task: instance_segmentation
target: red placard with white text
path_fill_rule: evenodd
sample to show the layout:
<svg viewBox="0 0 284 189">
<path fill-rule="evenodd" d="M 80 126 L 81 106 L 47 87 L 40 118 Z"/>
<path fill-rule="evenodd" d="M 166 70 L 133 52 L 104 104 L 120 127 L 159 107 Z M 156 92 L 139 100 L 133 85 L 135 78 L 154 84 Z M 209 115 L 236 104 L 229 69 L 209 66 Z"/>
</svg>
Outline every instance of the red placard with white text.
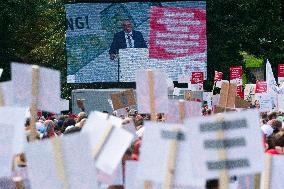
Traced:
<svg viewBox="0 0 284 189">
<path fill-rule="evenodd" d="M 221 72 L 215 71 L 214 77 L 214 81 L 221 81 L 223 76 L 223 73 Z"/>
<path fill-rule="evenodd" d="M 278 84 L 284 83 L 284 64 L 278 64 Z"/>
<path fill-rule="evenodd" d="M 235 83 L 238 85 L 242 85 L 242 66 L 233 66 L 235 67 L 230 67 L 230 82 Z"/>
<path fill-rule="evenodd" d="M 192 72 L 191 84 L 203 84 L 204 82 L 204 72 Z"/>
<path fill-rule="evenodd" d="M 150 11 L 150 24 L 149 47 L 149 58 L 169 60 L 181 57 L 193 56 L 205 53 L 207 52 L 206 25 L 206 10 L 199 8 L 187 8 L 165 7 L 155 7 L 153 6 Z"/>
<path fill-rule="evenodd" d="M 256 81 L 256 84 L 255 93 L 266 93 L 267 91 L 267 82 L 265 81 L 258 81 L 260 80 Z"/>
</svg>

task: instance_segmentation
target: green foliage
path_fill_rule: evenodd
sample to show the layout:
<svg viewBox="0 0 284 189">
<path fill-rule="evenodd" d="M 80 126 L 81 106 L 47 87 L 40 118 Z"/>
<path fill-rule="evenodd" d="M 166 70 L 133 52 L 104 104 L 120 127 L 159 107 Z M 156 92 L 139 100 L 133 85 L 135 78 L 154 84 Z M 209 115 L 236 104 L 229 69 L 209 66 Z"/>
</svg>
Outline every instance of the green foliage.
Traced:
<svg viewBox="0 0 284 189">
<path fill-rule="evenodd" d="M 244 51 L 240 52 L 240 53 L 243 57 L 245 63 L 245 67 L 248 68 L 257 68 L 263 66 L 263 62 L 264 60 L 260 58 L 257 58 L 253 55 L 251 55 Z"/>
<path fill-rule="evenodd" d="M 260 60 L 268 58 L 272 64 L 274 71 L 279 63 L 284 63 L 284 25 L 280 18 L 281 12 L 281 0 L 207 0 L 207 28 L 208 50 L 208 81 L 206 82 L 205 89 L 212 90 L 214 70 L 223 71 L 225 80 L 229 78 L 229 67 L 239 65 L 252 64 L 260 63 Z M 11 61 L 24 62 L 30 64 L 35 64 L 60 70 L 62 77 L 62 97 L 66 98 L 70 96 L 71 89 L 80 88 L 91 88 L 114 87 L 110 84 L 84 85 L 75 84 L 70 85 L 66 83 L 66 66 L 65 43 L 65 13 L 63 1 L 55 0 L 8 0 L 0 2 L 0 67 L 6 69 L 1 80 L 9 80 L 10 76 L 9 69 Z M 245 71 L 247 79 L 249 79 L 246 68 Z M 240 54 L 240 52 L 247 52 L 247 55 Z M 122 87 L 126 87 L 125 83 Z"/>
</svg>

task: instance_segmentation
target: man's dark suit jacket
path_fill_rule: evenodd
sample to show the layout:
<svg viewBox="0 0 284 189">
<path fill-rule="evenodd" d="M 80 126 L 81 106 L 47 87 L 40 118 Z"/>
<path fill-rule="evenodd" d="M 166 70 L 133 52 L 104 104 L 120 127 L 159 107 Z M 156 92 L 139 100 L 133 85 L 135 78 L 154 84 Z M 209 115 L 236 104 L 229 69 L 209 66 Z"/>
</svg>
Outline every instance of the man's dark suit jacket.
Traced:
<svg viewBox="0 0 284 189">
<path fill-rule="evenodd" d="M 118 54 L 119 49 L 123 49 L 127 48 L 127 46 L 125 36 L 125 32 L 123 31 L 116 33 L 114 35 L 113 41 L 110 47 L 109 54 Z M 134 48 L 147 48 L 146 42 L 145 41 L 141 32 L 133 30 L 132 31 L 132 38 L 134 41 Z"/>
</svg>

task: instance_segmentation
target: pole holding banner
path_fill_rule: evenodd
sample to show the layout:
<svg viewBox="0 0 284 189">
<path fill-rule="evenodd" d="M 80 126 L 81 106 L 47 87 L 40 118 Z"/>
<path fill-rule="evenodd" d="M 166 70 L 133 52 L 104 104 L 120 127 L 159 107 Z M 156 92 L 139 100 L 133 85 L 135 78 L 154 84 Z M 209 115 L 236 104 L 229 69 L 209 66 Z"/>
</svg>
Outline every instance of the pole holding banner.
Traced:
<svg viewBox="0 0 284 189">
<path fill-rule="evenodd" d="M 151 120 L 154 121 L 155 121 L 156 112 L 155 111 L 155 102 L 154 87 L 154 74 L 152 70 L 148 70 L 149 85 L 149 89 L 150 103 L 150 108 Z"/>
<path fill-rule="evenodd" d="M 229 189 L 229 176 L 228 172 L 226 168 L 222 169 L 219 176 L 219 189 Z M 225 148 L 218 150 L 218 154 L 219 160 L 224 161 L 225 161 L 229 158 L 227 158 L 227 153 Z M 225 134 L 223 128 L 218 131 L 217 132 L 217 139 L 221 141 L 224 141 L 225 138 Z M 224 121 L 224 117 L 221 115 L 220 114 L 217 118 L 217 122 L 219 123 L 223 123 Z"/>
<path fill-rule="evenodd" d="M 262 184 L 261 188 L 264 189 L 271 189 L 270 186 L 271 181 L 272 167 L 272 156 L 268 154 L 266 154 L 265 159 L 265 167 L 263 175 L 262 175 L 263 177 L 261 181 L 261 186 Z"/>
<path fill-rule="evenodd" d="M 0 87 L 0 107 L 5 105 L 4 98 L 3 90 L 2 89 L 1 84 Z"/>
<path fill-rule="evenodd" d="M 37 116 L 38 97 L 39 89 L 39 66 L 35 65 L 33 65 L 32 68 L 32 94 L 31 92 L 32 98 L 30 110 L 31 117 L 30 122 L 31 135 L 30 136 L 30 141 L 32 141 L 36 140 L 37 134 L 36 126 Z"/>
<path fill-rule="evenodd" d="M 97 159 L 99 154 L 101 151 L 107 140 L 114 129 L 114 126 L 111 124 L 109 124 L 104 131 L 101 137 L 100 138 L 98 143 L 93 151 L 93 155 L 95 159 Z"/>
<path fill-rule="evenodd" d="M 185 117 L 185 101 L 184 100 L 180 100 L 178 103 L 179 109 L 179 117 L 180 123 L 183 123 L 183 121 Z"/>
</svg>

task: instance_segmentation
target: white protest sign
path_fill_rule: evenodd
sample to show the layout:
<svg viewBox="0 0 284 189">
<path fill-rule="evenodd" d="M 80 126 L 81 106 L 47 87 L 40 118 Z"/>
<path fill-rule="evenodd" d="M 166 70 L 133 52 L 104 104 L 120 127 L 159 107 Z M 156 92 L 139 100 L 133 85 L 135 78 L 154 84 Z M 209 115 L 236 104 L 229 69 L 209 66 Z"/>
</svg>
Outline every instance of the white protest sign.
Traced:
<svg viewBox="0 0 284 189">
<path fill-rule="evenodd" d="M 181 89 L 176 87 L 174 87 L 173 94 L 175 96 L 180 96 L 180 93 Z"/>
<path fill-rule="evenodd" d="M 201 102 L 193 101 L 175 100 L 169 100 L 168 103 L 169 109 L 168 107 L 169 112 L 166 115 L 166 121 L 170 123 L 183 123 L 183 120 L 189 118 L 200 116 L 201 116 Z"/>
<path fill-rule="evenodd" d="M 39 70 L 39 77 L 37 81 L 34 81 L 38 83 L 37 106 L 37 108 L 41 110 L 50 112 L 59 113 L 60 111 L 60 72 L 58 71 L 40 67 Z M 14 102 L 17 106 L 21 106 L 28 107 L 32 104 L 32 80 L 33 80 L 32 75 L 32 65 L 22 64 L 16 63 L 12 63 L 11 67 L 12 77 L 12 88 L 13 92 Z"/>
<path fill-rule="evenodd" d="M 96 162 L 96 167 L 100 170 L 111 176 L 116 169 L 124 153 L 130 144 L 133 138 L 132 134 L 121 128 L 120 128 L 122 123 L 122 119 L 99 112 L 92 112 L 89 116 L 84 127 L 83 126 L 82 132 L 88 134 L 90 141 L 91 146 Z"/>
<path fill-rule="evenodd" d="M 203 100 L 207 102 L 208 107 L 211 109 L 212 107 L 212 102 L 213 92 L 203 92 Z"/>
<path fill-rule="evenodd" d="M 25 114 L 26 110 L 24 108 L 12 107 L 0 107 L 0 161 L 0 165 L 1 169 L 0 173 L 0 177 L 9 176 L 11 175 L 11 167 L 12 163 L 13 155 L 23 152 L 23 149 L 25 137 L 24 125 L 25 121 Z"/>
<path fill-rule="evenodd" d="M 155 123 L 151 122 L 145 122 L 145 131 L 143 137 L 141 148 L 140 153 L 141 151 L 137 173 L 137 179 L 144 181 L 151 181 L 155 183 L 159 183 L 163 184 L 169 180 L 165 179 L 168 178 L 168 174 L 174 173 L 171 178 L 172 180 L 172 185 L 179 186 L 200 186 L 204 184 L 204 180 L 198 178 L 194 180 L 190 179 L 193 172 L 192 165 L 192 154 L 189 147 L 189 139 L 188 134 L 185 130 L 181 125 L 175 124 Z M 171 168 L 167 166 L 173 166 L 168 163 L 170 162 L 173 154 L 175 157 L 175 166 Z M 172 146 L 172 142 L 178 142 L 174 154 L 169 152 L 173 152 Z"/>
<path fill-rule="evenodd" d="M 213 95 L 212 98 L 212 105 L 213 107 L 218 105 L 219 104 L 220 94 L 215 94 L 217 95 Z"/>
<path fill-rule="evenodd" d="M 168 98 L 167 81 L 167 76 L 164 72 L 157 70 L 153 71 L 151 70 L 141 70 L 143 71 L 138 71 L 136 74 L 136 89 L 138 108 L 139 113 L 166 113 L 168 110 L 167 102 Z"/>
<path fill-rule="evenodd" d="M 273 155 L 267 154 L 266 161 L 266 168 L 262 175 L 261 179 L 262 183 L 261 185 L 261 189 L 283 189 L 284 187 L 284 183 L 283 179 L 281 179 L 283 174 L 284 168 L 284 157 L 281 153 L 281 155 Z"/>
<path fill-rule="evenodd" d="M 1 69 L 0 67 L 0 78 L 1 78 L 3 71 L 2 67 Z"/>
<path fill-rule="evenodd" d="M 278 96 L 278 110 L 282 112 L 284 112 L 284 94 L 278 94 L 277 98 Z"/>
<path fill-rule="evenodd" d="M 78 134 L 69 135 L 61 138 L 53 138 L 50 140 L 39 141 L 31 143 L 27 145 L 26 153 L 28 161 L 27 163 L 29 178 L 31 182 L 31 188 L 47 188 L 58 189 L 67 188 L 71 189 L 86 188 L 98 188 L 95 180 L 96 176 L 94 161 L 93 160 L 89 143 L 88 138 L 85 134 L 80 133 Z"/>
<path fill-rule="evenodd" d="M 260 107 L 259 110 L 261 112 L 268 112 L 272 110 L 273 108 L 273 102 L 270 95 L 268 94 L 263 93 L 261 94 L 257 94 L 256 96 L 256 100 L 260 101 L 259 102 Z"/>
<path fill-rule="evenodd" d="M 188 125 L 189 133 L 188 137 L 190 138 L 189 143 L 191 151 L 193 168 L 192 170 L 196 177 L 209 179 L 212 178 L 219 178 L 221 171 L 226 171 L 229 176 L 248 174 L 261 172 L 263 169 L 264 155 L 263 151 L 262 136 L 259 126 L 259 117 L 257 109 L 234 113 L 230 113 L 208 117 L 201 119 L 188 120 L 184 125 Z M 225 157 L 221 157 L 220 152 L 223 153 Z"/>
<path fill-rule="evenodd" d="M 97 182 L 100 183 L 110 185 L 123 185 L 123 173 L 122 164 L 120 163 L 112 175 L 109 175 L 103 172 L 104 171 L 97 170 Z"/>
<path fill-rule="evenodd" d="M 6 81 L 8 82 L 1 82 L 0 85 L 0 99 L 2 99 L 3 106 L 13 106 L 13 97 L 12 86 L 12 82 L 10 81 Z"/>
<path fill-rule="evenodd" d="M 216 81 L 216 86 L 217 88 L 221 88 L 223 82 L 228 83 L 230 82 L 227 80 L 222 80 L 220 81 Z"/>
<path fill-rule="evenodd" d="M 254 102 L 255 98 L 255 92 L 256 84 L 247 84 L 245 85 L 244 94 L 244 100 L 251 102 L 255 103 Z"/>
</svg>

